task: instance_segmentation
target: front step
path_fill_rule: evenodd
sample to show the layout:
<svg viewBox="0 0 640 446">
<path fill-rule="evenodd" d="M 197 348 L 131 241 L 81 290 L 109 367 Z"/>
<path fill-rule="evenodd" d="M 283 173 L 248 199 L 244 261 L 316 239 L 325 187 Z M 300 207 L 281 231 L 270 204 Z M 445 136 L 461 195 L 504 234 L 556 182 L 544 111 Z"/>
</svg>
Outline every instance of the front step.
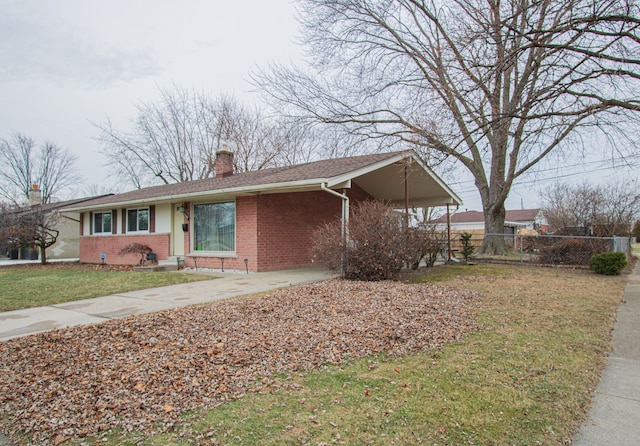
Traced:
<svg viewBox="0 0 640 446">
<path fill-rule="evenodd" d="M 175 271 L 179 270 L 177 264 L 160 264 L 156 265 L 134 266 L 133 270 L 137 272 L 158 272 Z"/>
<path fill-rule="evenodd" d="M 180 266 L 184 266 L 184 257 L 176 256 L 171 256 L 166 259 L 158 261 L 158 264 L 153 265 L 153 264 L 141 266 L 134 267 L 134 271 L 141 272 L 171 271 L 177 271 Z"/>
</svg>

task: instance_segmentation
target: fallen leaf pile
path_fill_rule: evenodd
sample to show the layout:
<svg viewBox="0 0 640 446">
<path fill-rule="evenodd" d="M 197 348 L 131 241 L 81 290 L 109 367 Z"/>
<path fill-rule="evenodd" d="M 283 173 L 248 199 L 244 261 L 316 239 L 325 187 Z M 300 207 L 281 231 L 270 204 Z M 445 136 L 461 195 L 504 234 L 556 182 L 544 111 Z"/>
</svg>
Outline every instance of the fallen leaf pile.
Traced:
<svg viewBox="0 0 640 446">
<path fill-rule="evenodd" d="M 172 426 L 185 411 L 201 407 L 212 407 L 250 391 L 260 391 L 287 385 L 283 373 L 314 369 L 326 363 L 336 364 L 381 352 L 398 355 L 412 351 L 430 349 L 458 339 L 476 325 L 465 304 L 476 295 L 470 292 L 430 285 L 411 285 L 394 282 L 367 283 L 332 280 L 325 282 L 280 290 L 264 297 L 184 308 L 108 321 L 101 324 L 52 331 L 0 343 L 0 419 L 6 432 L 28 434 L 36 444 L 54 443 L 55 439 L 97 434 L 111 428 L 148 432 Z"/>
</svg>

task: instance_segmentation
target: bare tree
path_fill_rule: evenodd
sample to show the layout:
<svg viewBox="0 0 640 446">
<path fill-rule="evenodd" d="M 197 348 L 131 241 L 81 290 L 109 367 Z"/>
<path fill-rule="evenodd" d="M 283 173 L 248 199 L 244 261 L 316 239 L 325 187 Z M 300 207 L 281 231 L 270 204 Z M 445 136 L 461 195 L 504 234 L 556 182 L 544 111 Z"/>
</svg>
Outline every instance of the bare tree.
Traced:
<svg viewBox="0 0 640 446">
<path fill-rule="evenodd" d="M 0 245 L 6 249 L 21 249 L 25 247 L 38 247 L 40 252 L 40 260 L 42 264 L 47 264 L 46 249 L 56 243 L 59 233 L 57 228 L 59 217 L 59 213 L 45 205 L 22 206 L 2 204 L 0 208 Z"/>
<path fill-rule="evenodd" d="M 603 235 L 614 236 L 631 236 L 634 221 L 640 216 L 640 192 L 636 181 L 628 181 L 618 180 L 601 187 L 602 203 L 598 217 L 597 224 L 603 231 Z"/>
<path fill-rule="evenodd" d="M 75 168 L 77 157 L 67 150 L 51 142 L 46 142 L 38 146 L 32 138 L 16 132 L 10 140 L 4 139 L 0 140 L 0 196 L 12 203 L 18 204 L 27 200 L 29 191 L 34 184 L 38 185 L 42 198 L 42 203 L 49 203 L 54 197 L 63 192 L 69 187 L 77 183 L 77 174 Z"/>
<path fill-rule="evenodd" d="M 602 205 L 603 198 L 600 189 L 585 182 L 581 184 L 556 183 L 549 188 L 541 191 L 542 210 L 552 232 L 573 235 L 591 235 L 594 223 L 597 218 L 598 211 Z"/>
<path fill-rule="evenodd" d="M 353 134 L 418 147 L 435 162 L 452 157 L 472 174 L 481 198 L 487 233 L 503 233 L 505 203 L 514 181 L 556 151 L 568 149 L 582 131 L 602 129 L 609 139 L 613 133 L 635 122 L 631 115 L 640 110 L 638 97 L 640 53 L 638 6 L 636 0 L 427 0 L 299 0 L 299 11 L 311 65 L 309 70 L 279 66 L 254 74 L 254 82 L 262 87 L 271 103 L 311 121 L 342 125 Z M 505 253 L 503 237 L 486 237 L 481 252 Z"/>
<path fill-rule="evenodd" d="M 151 184 L 168 184 L 212 177 L 214 173 L 215 153 L 223 143 L 230 145 L 235 153 L 235 168 L 237 172 L 256 170 L 275 165 L 281 147 L 273 144 L 273 123 L 258 110 L 242 106 L 235 99 L 227 97 L 212 98 L 201 92 L 186 90 L 174 85 L 171 89 L 160 89 L 160 101 L 138 105 L 136 117 L 132 120 L 128 132 L 115 129 L 110 121 L 103 124 L 94 124 L 101 131 L 97 138 L 103 145 L 103 151 L 109 160 L 111 170 L 121 178 L 139 187 Z"/>
<path fill-rule="evenodd" d="M 564 183 L 557 183 L 548 189 L 541 191 L 543 202 L 543 212 L 552 230 L 558 233 L 577 235 L 622 236 L 630 236 L 633 223 L 640 215 L 640 193 L 635 182 L 618 180 L 601 186 L 595 186 L 586 182 L 578 185 L 572 185 Z"/>
</svg>

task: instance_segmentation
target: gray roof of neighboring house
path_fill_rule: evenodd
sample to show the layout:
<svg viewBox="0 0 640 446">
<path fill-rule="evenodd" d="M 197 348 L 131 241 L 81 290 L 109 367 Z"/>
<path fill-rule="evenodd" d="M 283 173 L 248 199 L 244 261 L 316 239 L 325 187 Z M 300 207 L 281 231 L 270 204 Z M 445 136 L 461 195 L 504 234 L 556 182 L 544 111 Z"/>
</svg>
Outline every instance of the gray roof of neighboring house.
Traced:
<svg viewBox="0 0 640 446">
<path fill-rule="evenodd" d="M 510 210 L 505 211 L 505 221 L 514 222 L 534 221 L 540 212 L 542 210 L 538 209 Z M 456 212 L 451 215 L 451 223 L 469 223 L 484 222 L 484 216 L 483 212 L 477 211 L 467 211 L 463 212 Z M 446 223 L 447 219 L 446 214 L 437 219 L 436 222 L 441 223 Z"/>
<path fill-rule="evenodd" d="M 106 194 L 102 195 L 68 200 L 52 202 L 44 204 L 35 204 L 30 206 L 30 209 L 36 211 L 40 210 L 47 211 L 51 211 L 56 210 L 67 207 L 106 197 L 113 195 L 114 194 Z"/>
<path fill-rule="evenodd" d="M 185 200 L 207 195 L 240 194 L 244 193 L 275 192 L 288 190 L 295 191 L 313 187 L 319 191 L 319 183 L 332 179 L 347 181 L 354 175 L 363 175 L 370 173 L 371 169 L 380 170 L 401 159 L 412 158 L 418 162 L 423 176 L 428 175 L 432 182 L 443 190 L 452 202 L 460 202 L 456 195 L 432 172 L 423 165 L 413 150 L 348 157 L 325 160 L 290 166 L 278 167 L 240 173 L 224 177 L 216 177 L 179 183 L 148 187 L 127 192 L 103 197 L 83 203 L 79 206 L 68 206 L 69 211 L 75 210 L 105 208 L 112 206 L 149 202 Z"/>
</svg>

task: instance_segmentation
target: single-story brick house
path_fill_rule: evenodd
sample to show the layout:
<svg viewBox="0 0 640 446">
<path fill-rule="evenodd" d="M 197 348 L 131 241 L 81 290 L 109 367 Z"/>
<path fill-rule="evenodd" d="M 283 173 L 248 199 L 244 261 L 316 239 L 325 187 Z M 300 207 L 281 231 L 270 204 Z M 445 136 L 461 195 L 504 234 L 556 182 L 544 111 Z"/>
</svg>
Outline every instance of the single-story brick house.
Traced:
<svg viewBox="0 0 640 446">
<path fill-rule="evenodd" d="M 322 223 L 348 215 L 349 204 L 369 199 L 385 200 L 398 207 L 459 205 L 461 201 L 421 160 L 414 151 L 406 151 L 340 158 L 234 174 L 233 169 L 233 154 L 226 149 L 217 153 L 215 178 L 150 187 L 100 198 L 69 207 L 67 211 L 80 213 L 80 262 L 100 264 L 103 253 L 107 264 L 137 264 L 140 258 L 133 255 L 123 256 L 118 253 L 123 247 L 133 243 L 141 243 L 150 246 L 160 261 L 174 257 L 182 258 L 186 265 L 208 268 L 220 268 L 224 258 L 224 268 L 256 271 L 264 271 L 312 266 L 309 250 L 314 230 Z"/>
</svg>

